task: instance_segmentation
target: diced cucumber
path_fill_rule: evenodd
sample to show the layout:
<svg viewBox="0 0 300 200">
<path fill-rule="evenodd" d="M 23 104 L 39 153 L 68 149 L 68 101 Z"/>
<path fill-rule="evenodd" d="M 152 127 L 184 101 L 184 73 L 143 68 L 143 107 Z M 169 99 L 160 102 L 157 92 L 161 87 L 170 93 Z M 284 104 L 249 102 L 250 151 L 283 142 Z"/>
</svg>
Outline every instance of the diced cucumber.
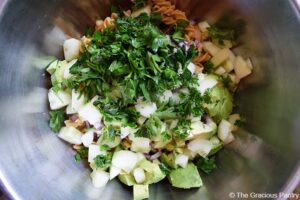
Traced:
<svg viewBox="0 0 300 200">
<path fill-rule="evenodd" d="M 54 61 L 50 63 L 50 64 L 46 70 L 48 73 L 52 75 L 55 71 L 58 65 L 59 61 L 60 60 L 54 60 Z"/>
<path fill-rule="evenodd" d="M 201 21 L 203 22 L 199 22 L 198 25 L 199 29 L 204 33 L 208 31 L 209 30 L 207 30 L 210 26 L 207 21 Z"/>
<path fill-rule="evenodd" d="M 66 66 L 64 70 L 64 79 L 67 79 L 71 77 L 72 76 L 70 72 L 70 68 L 77 62 L 77 59 L 73 59 L 75 60 L 70 61 Z"/>
<path fill-rule="evenodd" d="M 81 41 L 78 40 L 74 38 L 70 38 L 70 39 L 64 41 L 63 47 L 65 59 L 68 61 L 70 61 L 79 58 L 80 53 Z"/>
<path fill-rule="evenodd" d="M 100 112 L 93 104 L 95 98 L 93 98 L 90 102 L 86 104 L 79 108 L 78 113 L 81 118 L 85 121 L 87 121 L 91 124 L 93 125 L 97 123 L 100 123 L 102 118 L 102 114 Z"/>
<path fill-rule="evenodd" d="M 203 42 L 203 49 L 211 55 L 214 56 L 220 51 L 222 50 L 211 42 Z"/>
<path fill-rule="evenodd" d="M 81 139 L 82 133 L 78 130 L 75 128 L 71 126 L 67 126 L 69 127 L 62 127 L 58 135 L 58 137 L 59 137 L 64 140 L 72 144 L 77 144 L 77 145 L 81 144 Z"/>
<path fill-rule="evenodd" d="M 220 123 L 218 129 L 218 135 L 219 139 L 220 139 L 225 143 L 223 144 L 227 144 L 233 141 L 234 139 L 234 137 L 231 131 L 232 131 L 232 127 L 231 123 L 226 120 L 223 119 Z"/>
<path fill-rule="evenodd" d="M 51 110 L 56 110 L 64 107 L 68 105 L 71 101 L 71 96 L 68 92 L 61 90 L 60 90 L 57 92 L 54 91 L 53 88 L 51 88 L 48 93 L 48 97 L 50 105 Z"/>
<path fill-rule="evenodd" d="M 135 137 L 132 141 L 131 147 L 131 151 L 143 153 L 149 153 L 149 152 L 151 149 L 150 144 L 151 140 L 147 138 L 141 137 Z"/>
<path fill-rule="evenodd" d="M 111 166 L 110 169 L 110 180 L 114 179 L 116 177 L 121 173 L 121 169 L 117 167 L 113 166 Z"/>
<path fill-rule="evenodd" d="M 134 185 L 133 188 L 133 199 L 136 200 L 141 200 L 149 198 L 149 189 L 148 185 Z"/>
<path fill-rule="evenodd" d="M 214 66 L 215 67 L 216 67 L 223 63 L 227 60 L 229 59 L 230 54 L 230 50 L 227 48 L 225 48 L 219 51 L 212 57 L 211 61 Z"/>
<path fill-rule="evenodd" d="M 197 153 L 203 157 L 206 157 L 209 153 L 211 150 L 213 146 L 211 142 L 209 140 L 201 139 L 195 139 L 188 143 L 187 148 L 188 146 L 188 149 L 192 151 Z"/>
<path fill-rule="evenodd" d="M 239 80 L 247 76 L 252 72 L 246 61 L 240 56 L 237 56 L 235 60 L 234 66 L 234 70 L 236 75 Z"/>
<path fill-rule="evenodd" d="M 83 144 L 85 147 L 89 147 L 92 143 L 94 138 L 94 132 L 95 131 L 91 130 L 82 135 L 81 140 Z"/>
<path fill-rule="evenodd" d="M 96 170 L 93 170 L 93 171 L 90 176 L 91 176 L 93 185 L 95 186 L 93 187 L 99 188 L 103 187 L 108 183 L 109 179 L 109 173 L 102 170 L 98 170 L 100 169 Z"/>
</svg>

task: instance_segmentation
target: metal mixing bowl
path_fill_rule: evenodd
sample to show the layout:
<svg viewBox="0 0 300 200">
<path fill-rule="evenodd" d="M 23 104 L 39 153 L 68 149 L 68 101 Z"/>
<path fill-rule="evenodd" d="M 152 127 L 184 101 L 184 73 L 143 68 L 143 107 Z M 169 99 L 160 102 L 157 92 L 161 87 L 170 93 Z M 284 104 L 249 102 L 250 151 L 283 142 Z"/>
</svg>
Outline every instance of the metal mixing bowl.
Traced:
<svg viewBox="0 0 300 200">
<path fill-rule="evenodd" d="M 49 86 L 45 74 L 44 68 L 51 59 L 47 56 L 61 56 L 61 43 L 67 36 L 80 37 L 88 26 L 92 26 L 96 18 L 103 18 L 109 14 L 110 1 L 98 0 L 0 0 L 0 132 L 0 177 L 2 185 L 8 196 L 15 199 L 49 199 L 53 200 L 82 199 L 122 200 L 131 199 L 131 190 L 114 180 L 102 190 L 93 189 L 89 176 L 89 170 L 84 163 L 77 164 L 73 158 L 74 152 L 67 144 L 57 138 L 48 128 L 48 106 L 46 94 Z M 247 23 L 247 31 L 242 40 L 241 45 L 234 51 L 246 57 L 251 57 L 254 65 L 254 72 L 252 76 L 244 80 L 236 95 L 236 109 L 246 117 L 247 122 L 244 128 L 237 135 L 237 140 L 219 153 L 217 157 L 218 169 L 209 176 L 203 176 L 206 188 L 188 190 L 175 190 L 166 182 L 151 186 L 150 198 L 159 200 L 168 199 L 188 200 L 199 199 L 229 199 L 229 192 L 259 192 L 268 193 L 291 192 L 298 182 L 300 177 L 300 32 L 299 11 L 292 0 L 183 0 L 176 2 L 177 6 L 186 11 L 190 19 L 199 20 L 206 18 L 212 20 L 224 11 L 243 18 Z"/>
</svg>

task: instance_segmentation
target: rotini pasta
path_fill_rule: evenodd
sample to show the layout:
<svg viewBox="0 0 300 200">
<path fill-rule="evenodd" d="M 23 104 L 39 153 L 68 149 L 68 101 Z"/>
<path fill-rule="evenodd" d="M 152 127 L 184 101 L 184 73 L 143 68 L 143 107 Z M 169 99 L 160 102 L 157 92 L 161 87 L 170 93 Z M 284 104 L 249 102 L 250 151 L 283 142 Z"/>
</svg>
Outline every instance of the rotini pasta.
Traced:
<svg viewBox="0 0 300 200">
<path fill-rule="evenodd" d="M 103 20 L 97 20 L 96 23 L 95 30 L 101 31 L 101 32 L 106 28 L 112 28 L 113 30 L 114 26 L 114 22 L 115 18 L 119 15 L 115 14 L 117 13 L 113 13 L 112 12 L 111 17 L 107 17 Z"/>
</svg>

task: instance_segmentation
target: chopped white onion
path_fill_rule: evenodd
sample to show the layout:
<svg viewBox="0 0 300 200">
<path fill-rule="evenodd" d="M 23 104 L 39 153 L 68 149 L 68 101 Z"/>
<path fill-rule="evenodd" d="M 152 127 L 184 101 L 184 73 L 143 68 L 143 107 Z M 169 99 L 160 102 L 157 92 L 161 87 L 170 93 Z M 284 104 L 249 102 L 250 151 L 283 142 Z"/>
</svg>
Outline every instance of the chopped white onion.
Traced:
<svg viewBox="0 0 300 200">
<path fill-rule="evenodd" d="M 182 154 L 178 154 L 177 156 L 176 154 L 175 163 L 175 164 L 181 166 L 183 168 L 185 168 L 186 167 L 188 163 L 188 159 L 189 159 L 187 155 Z"/>
<path fill-rule="evenodd" d="M 144 170 L 140 168 L 136 168 L 133 172 L 133 175 L 137 183 L 139 184 L 144 182 L 146 178 Z"/>
</svg>

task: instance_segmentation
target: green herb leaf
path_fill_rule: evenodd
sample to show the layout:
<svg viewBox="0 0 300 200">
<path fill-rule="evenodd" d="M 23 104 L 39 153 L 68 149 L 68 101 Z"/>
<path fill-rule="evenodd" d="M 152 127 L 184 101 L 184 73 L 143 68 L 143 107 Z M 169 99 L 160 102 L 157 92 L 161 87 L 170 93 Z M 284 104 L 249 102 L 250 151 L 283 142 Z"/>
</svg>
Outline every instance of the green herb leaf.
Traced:
<svg viewBox="0 0 300 200">
<path fill-rule="evenodd" d="M 215 160 L 214 156 L 213 158 L 201 158 L 203 157 L 200 158 L 194 162 L 196 163 L 195 164 L 198 168 L 200 170 L 207 174 L 209 174 L 213 172 L 217 167 L 216 162 L 215 164 Z"/>
<path fill-rule="evenodd" d="M 165 163 L 160 163 L 159 166 L 162 171 L 165 175 L 167 175 L 171 172 L 171 168 L 164 164 Z"/>
<path fill-rule="evenodd" d="M 111 166 L 112 156 L 109 154 L 105 155 L 98 155 L 93 159 L 95 164 L 96 168 L 107 168 Z"/>
<path fill-rule="evenodd" d="M 82 161 L 80 160 L 88 157 L 88 148 L 82 146 L 77 152 L 74 156 L 74 157 L 77 162 Z"/>
<path fill-rule="evenodd" d="M 63 124 L 64 120 L 64 110 L 63 109 L 59 110 L 49 111 L 50 118 L 49 125 L 52 131 L 56 133 L 60 130 Z"/>
</svg>

